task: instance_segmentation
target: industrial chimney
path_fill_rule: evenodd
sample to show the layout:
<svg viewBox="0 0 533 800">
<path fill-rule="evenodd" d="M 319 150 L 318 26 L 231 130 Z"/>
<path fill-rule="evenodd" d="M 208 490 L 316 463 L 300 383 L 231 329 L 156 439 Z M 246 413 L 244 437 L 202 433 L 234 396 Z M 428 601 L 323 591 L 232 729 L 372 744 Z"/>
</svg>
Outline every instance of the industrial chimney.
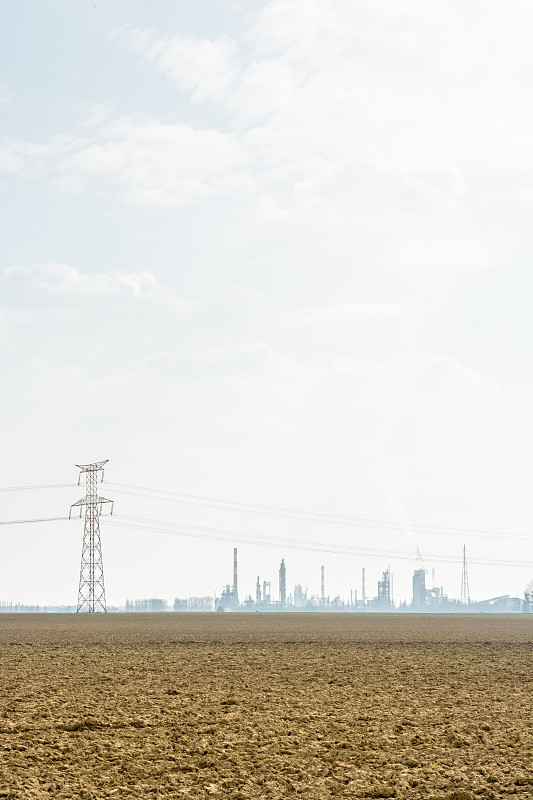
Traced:
<svg viewBox="0 0 533 800">
<path fill-rule="evenodd" d="M 237 549 L 235 546 L 234 551 L 234 557 L 233 580 L 233 593 L 235 605 L 238 606 L 239 603 L 238 598 L 238 577 L 237 554 Z"/>
</svg>

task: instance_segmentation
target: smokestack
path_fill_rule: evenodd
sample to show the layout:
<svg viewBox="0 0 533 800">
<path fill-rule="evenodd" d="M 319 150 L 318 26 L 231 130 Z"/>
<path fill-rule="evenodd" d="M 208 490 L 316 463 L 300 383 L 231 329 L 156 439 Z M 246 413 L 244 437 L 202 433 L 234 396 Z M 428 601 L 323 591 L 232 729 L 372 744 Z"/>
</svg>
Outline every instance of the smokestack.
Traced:
<svg viewBox="0 0 533 800">
<path fill-rule="evenodd" d="M 324 606 L 325 604 L 325 600 L 324 579 L 324 566 L 321 566 L 321 605 Z"/>
<path fill-rule="evenodd" d="M 234 551 L 234 556 L 233 579 L 233 590 L 234 600 L 237 605 L 238 603 L 238 577 L 237 554 L 237 549 L 235 546 Z"/>
<path fill-rule="evenodd" d="M 365 569 L 363 566 L 362 571 L 362 603 L 364 607 L 366 605 L 366 601 L 365 580 Z"/>
<path fill-rule="evenodd" d="M 256 603 L 259 604 L 261 603 L 261 591 L 260 578 L 261 577 L 257 576 L 256 591 Z"/>
</svg>

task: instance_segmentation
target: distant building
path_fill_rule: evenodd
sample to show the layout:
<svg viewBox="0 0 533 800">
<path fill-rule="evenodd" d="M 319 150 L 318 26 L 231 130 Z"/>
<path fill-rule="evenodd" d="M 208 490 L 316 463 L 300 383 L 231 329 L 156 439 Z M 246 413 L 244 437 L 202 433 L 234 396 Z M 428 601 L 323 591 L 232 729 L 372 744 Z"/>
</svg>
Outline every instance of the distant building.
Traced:
<svg viewBox="0 0 533 800">
<path fill-rule="evenodd" d="M 443 587 L 434 587 L 431 589 L 426 589 L 426 604 L 433 606 L 438 606 L 442 605 L 444 600 L 444 596 Z"/>
<path fill-rule="evenodd" d="M 376 610 L 387 611 L 392 610 L 394 606 L 393 595 L 393 578 L 389 567 L 382 575 L 382 580 L 378 582 L 378 596 L 374 604 Z"/>
<path fill-rule="evenodd" d="M 237 609 L 239 604 L 233 588 L 231 585 L 227 584 L 222 590 L 221 597 L 216 599 L 216 606 L 217 610 L 223 610 L 228 611 Z"/>
<path fill-rule="evenodd" d="M 279 594 L 281 607 L 286 607 L 286 569 L 284 559 L 282 559 L 279 571 Z"/>
<path fill-rule="evenodd" d="M 426 576 L 425 569 L 415 569 L 413 576 L 413 606 L 417 608 L 423 607 L 426 603 L 426 595 L 425 578 Z"/>
<path fill-rule="evenodd" d="M 301 584 L 299 584 L 294 587 L 294 608 L 302 608 L 306 606 L 308 601 L 307 593 L 307 589 L 304 590 Z"/>
<path fill-rule="evenodd" d="M 236 610 L 239 608 L 238 585 L 238 573 L 237 548 L 234 548 L 233 571 L 233 584 L 231 587 L 228 583 L 222 591 L 221 597 L 216 599 L 216 610 L 227 611 L 232 610 Z"/>
</svg>

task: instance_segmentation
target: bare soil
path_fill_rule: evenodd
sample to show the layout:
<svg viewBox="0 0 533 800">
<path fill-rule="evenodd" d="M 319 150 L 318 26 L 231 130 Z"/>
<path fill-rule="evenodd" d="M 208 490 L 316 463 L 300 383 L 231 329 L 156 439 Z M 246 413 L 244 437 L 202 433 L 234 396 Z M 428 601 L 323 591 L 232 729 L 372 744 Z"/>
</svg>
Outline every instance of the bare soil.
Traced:
<svg viewBox="0 0 533 800">
<path fill-rule="evenodd" d="M 330 797 L 459 800 L 508 797 L 533 798 L 533 618 L 523 616 L 335 615 L 331 614 L 93 615 L 15 615 L 0 615 L 0 798 L 233 798 L 281 798 L 300 795 L 307 800 Z"/>
</svg>

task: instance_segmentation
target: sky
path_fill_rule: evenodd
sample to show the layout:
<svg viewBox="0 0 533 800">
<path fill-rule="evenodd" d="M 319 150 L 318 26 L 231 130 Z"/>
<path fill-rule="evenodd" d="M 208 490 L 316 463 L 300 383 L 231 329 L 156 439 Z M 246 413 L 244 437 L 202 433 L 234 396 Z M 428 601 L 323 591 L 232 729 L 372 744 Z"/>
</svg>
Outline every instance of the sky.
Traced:
<svg viewBox="0 0 533 800">
<path fill-rule="evenodd" d="M 531 213 L 532 208 L 533 58 L 530 42 L 533 8 L 526 1 L 320 0 L 76 0 L 5 0 L 0 6 L 0 490 L 0 522 L 65 516 L 79 496 L 77 465 L 109 458 L 101 493 L 115 501 L 113 518 L 102 518 L 102 541 L 108 603 L 144 596 L 167 597 L 212 594 L 232 579 L 232 546 L 239 544 L 241 597 L 254 591 L 257 574 L 277 588 L 278 563 L 286 558 L 288 592 L 297 582 L 317 594 L 324 563 L 327 595 L 361 593 L 361 567 L 366 567 L 368 596 L 390 563 L 397 600 L 410 599 L 412 572 L 423 565 L 451 597 L 460 594 L 462 546 L 467 545 L 471 596 L 521 595 L 533 572 L 531 497 L 533 435 Z M 1 526 L 0 599 L 30 603 L 76 603 L 82 531 L 79 520 Z"/>
</svg>

